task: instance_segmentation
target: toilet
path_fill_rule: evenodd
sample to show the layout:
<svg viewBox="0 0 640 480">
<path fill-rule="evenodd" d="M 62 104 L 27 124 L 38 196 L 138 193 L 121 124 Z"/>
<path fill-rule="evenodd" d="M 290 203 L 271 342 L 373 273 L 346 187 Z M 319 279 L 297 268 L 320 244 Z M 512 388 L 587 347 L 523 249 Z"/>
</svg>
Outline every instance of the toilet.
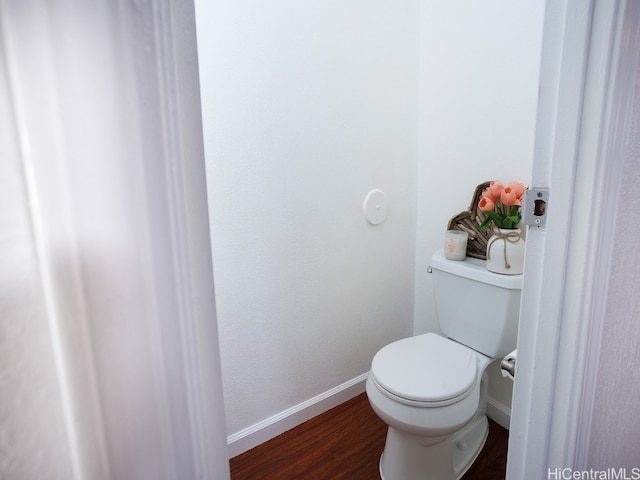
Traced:
<svg viewBox="0 0 640 480">
<path fill-rule="evenodd" d="M 460 478 L 474 462 L 484 445 L 488 432 L 488 423 L 486 415 L 488 380 L 486 368 L 495 359 L 500 359 L 515 349 L 518 323 L 522 275 L 501 275 L 487 271 L 484 260 L 468 257 L 463 261 L 446 260 L 443 249 L 432 255 L 430 270 L 433 276 L 433 286 L 438 322 L 443 335 L 428 333 L 400 340 L 385 346 L 374 356 L 366 384 L 367 396 L 374 411 L 388 426 L 385 448 L 380 460 L 380 473 L 382 480 L 455 480 Z"/>
</svg>

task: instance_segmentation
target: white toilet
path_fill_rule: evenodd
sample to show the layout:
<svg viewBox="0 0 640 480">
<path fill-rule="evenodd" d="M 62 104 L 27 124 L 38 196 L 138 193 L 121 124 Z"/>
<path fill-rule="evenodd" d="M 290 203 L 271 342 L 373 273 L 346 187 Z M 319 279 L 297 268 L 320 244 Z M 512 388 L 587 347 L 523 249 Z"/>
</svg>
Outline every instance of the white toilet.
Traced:
<svg viewBox="0 0 640 480">
<path fill-rule="evenodd" d="M 396 341 L 384 347 L 374 356 L 366 385 L 369 401 L 377 415 L 389 425 L 385 447 L 380 463 L 380 473 L 383 480 L 458 480 L 473 463 L 485 443 L 488 431 L 486 412 L 487 392 L 487 366 L 495 359 L 502 358 L 513 350 L 516 345 L 522 275 L 505 276 L 487 271 L 483 260 L 468 257 L 463 261 L 448 261 L 441 249 L 432 256 L 431 266 L 437 315 L 441 330 L 448 338 L 433 333 L 429 333 Z"/>
</svg>

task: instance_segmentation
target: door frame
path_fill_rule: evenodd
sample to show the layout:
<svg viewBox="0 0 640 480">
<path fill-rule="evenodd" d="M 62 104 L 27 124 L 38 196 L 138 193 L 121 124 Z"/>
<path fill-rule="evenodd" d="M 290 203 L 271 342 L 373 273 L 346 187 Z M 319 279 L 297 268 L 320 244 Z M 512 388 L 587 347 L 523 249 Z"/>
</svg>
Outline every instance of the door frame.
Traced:
<svg viewBox="0 0 640 480">
<path fill-rule="evenodd" d="M 608 2 L 564 0 L 546 3 L 536 137 L 531 187 L 550 189 L 547 226 L 530 227 L 527 234 L 526 273 L 523 287 L 518 344 L 518 373 L 515 381 L 509 442 L 507 479 L 547 478 L 551 468 L 586 469 L 597 370 L 608 287 L 608 267 L 614 239 L 611 226 L 619 197 L 614 194 L 621 179 L 631 106 L 627 92 L 632 91 L 637 79 L 637 52 L 640 47 L 640 8 L 638 2 L 619 0 Z"/>
</svg>

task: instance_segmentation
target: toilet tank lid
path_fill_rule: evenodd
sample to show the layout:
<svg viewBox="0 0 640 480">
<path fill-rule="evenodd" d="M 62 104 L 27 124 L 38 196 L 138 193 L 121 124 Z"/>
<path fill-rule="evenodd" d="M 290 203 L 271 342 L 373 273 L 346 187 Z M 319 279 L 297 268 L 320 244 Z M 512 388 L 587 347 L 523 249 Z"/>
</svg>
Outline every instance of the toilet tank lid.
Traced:
<svg viewBox="0 0 640 480">
<path fill-rule="evenodd" d="M 481 259 L 467 257 L 462 261 L 448 260 L 444 254 L 444 249 L 440 249 L 433 254 L 430 265 L 432 269 L 438 270 L 444 272 L 507 289 L 518 290 L 522 289 L 523 274 L 515 275 L 502 275 L 491 272 L 486 269 L 486 261 Z"/>
</svg>

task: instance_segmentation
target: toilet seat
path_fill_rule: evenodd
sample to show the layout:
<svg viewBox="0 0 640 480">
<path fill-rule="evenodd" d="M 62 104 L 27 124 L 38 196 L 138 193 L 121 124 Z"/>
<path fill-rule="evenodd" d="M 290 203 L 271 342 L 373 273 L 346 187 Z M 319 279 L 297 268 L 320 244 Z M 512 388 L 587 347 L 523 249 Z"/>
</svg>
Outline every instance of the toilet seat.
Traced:
<svg viewBox="0 0 640 480">
<path fill-rule="evenodd" d="M 427 333 L 394 342 L 382 348 L 374 357 L 370 373 L 373 381 L 382 392 L 398 402 L 414 406 L 427 407 L 438 407 L 452 404 L 460 401 L 470 394 L 476 384 L 478 358 L 474 351 L 462 345 L 433 333 Z"/>
</svg>

